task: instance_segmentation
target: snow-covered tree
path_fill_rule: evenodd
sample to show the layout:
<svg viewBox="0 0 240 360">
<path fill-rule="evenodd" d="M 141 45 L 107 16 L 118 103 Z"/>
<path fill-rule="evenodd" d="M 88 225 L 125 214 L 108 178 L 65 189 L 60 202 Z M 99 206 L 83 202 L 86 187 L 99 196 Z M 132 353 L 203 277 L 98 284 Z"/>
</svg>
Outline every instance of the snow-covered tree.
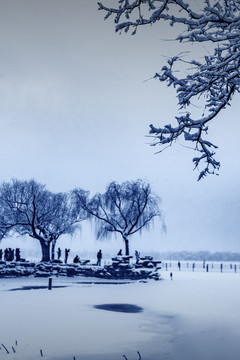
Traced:
<svg viewBox="0 0 240 360">
<path fill-rule="evenodd" d="M 45 186 L 38 183 L 33 180 L 27 181 L 13 180 L 8 183 L 2 183 L 0 187 L 0 239 L 16 233 L 20 235 L 27 235 L 39 241 L 42 249 L 42 261 L 50 261 L 50 243 L 54 246 L 58 238 L 64 234 L 73 234 L 81 220 L 85 219 L 86 213 L 79 208 L 77 215 L 72 206 L 70 197 L 64 193 L 53 193 L 45 189 Z"/>
<path fill-rule="evenodd" d="M 95 220 L 97 238 L 102 238 L 110 236 L 113 234 L 120 234 L 125 244 L 125 251 L 126 255 L 129 255 L 129 237 L 139 231 L 141 232 L 144 229 L 148 229 L 155 217 L 159 217 L 163 221 L 162 213 L 159 208 L 159 198 L 152 193 L 150 185 L 140 180 L 135 181 L 127 181 L 120 184 L 113 182 L 108 186 L 105 193 L 101 194 L 97 194 L 91 199 L 88 198 L 88 194 L 85 190 L 77 189 L 73 190 L 73 197 L 75 200 L 76 209 L 85 209 L 91 218 Z"/>
<path fill-rule="evenodd" d="M 240 78 L 239 72 L 240 68 L 240 0 L 201 0 L 197 1 L 185 0 L 118 0 L 118 7 L 108 7 L 98 2 L 99 9 L 106 12 L 105 19 L 112 15 L 115 17 L 116 31 L 119 32 L 132 30 L 132 34 L 136 33 L 137 29 L 142 26 L 152 25 L 159 21 L 166 21 L 170 26 L 175 26 L 179 34 L 176 39 L 182 43 L 186 42 L 197 45 L 204 43 L 209 45 L 207 54 L 201 58 L 186 58 L 181 54 L 177 54 L 166 62 L 160 73 L 156 73 L 154 77 L 176 89 L 179 106 L 183 113 L 176 116 L 176 125 L 171 124 L 159 127 L 150 125 L 150 133 L 154 140 L 152 145 L 159 144 L 165 146 L 170 145 L 179 138 L 182 137 L 187 141 L 194 143 L 194 148 L 200 154 L 192 159 L 196 168 L 200 168 L 199 180 L 208 174 L 218 173 L 220 162 L 215 159 L 215 152 L 217 147 L 203 136 L 207 134 L 209 124 L 230 101 L 235 92 L 239 92 Z M 196 119 L 192 115 L 192 106 L 194 106 L 194 99 L 198 101 L 200 97 L 204 100 L 203 111 Z M 187 64 L 186 75 L 181 71 L 183 63 Z M 194 53 L 190 52 L 189 57 Z"/>
</svg>

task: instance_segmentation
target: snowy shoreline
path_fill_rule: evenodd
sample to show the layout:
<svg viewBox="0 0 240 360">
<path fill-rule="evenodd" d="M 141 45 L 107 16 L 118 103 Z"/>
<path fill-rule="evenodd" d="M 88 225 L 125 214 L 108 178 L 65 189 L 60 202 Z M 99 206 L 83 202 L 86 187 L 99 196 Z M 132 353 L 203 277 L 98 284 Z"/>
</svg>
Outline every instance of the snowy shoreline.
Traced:
<svg viewBox="0 0 240 360">
<path fill-rule="evenodd" d="M 160 276 L 158 272 L 159 267 L 152 263 L 153 260 L 148 260 L 136 263 L 130 264 L 129 261 L 125 262 L 120 261 L 112 261 L 112 264 L 100 266 L 93 264 L 83 264 L 83 265 L 76 263 L 65 264 L 60 261 L 55 262 L 53 261 L 46 262 L 10 261 L 12 262 L 0 260 L 0 278 L 19 277 L 26 277 L 30 276 L 39 277 L 50 277 L 54 276 L 59 277 L 72 277 L 76 276 L 93 277 L 105 279 L 127 279 L 131 280 L 150 279 L 160 280 Z"/>
</svg>

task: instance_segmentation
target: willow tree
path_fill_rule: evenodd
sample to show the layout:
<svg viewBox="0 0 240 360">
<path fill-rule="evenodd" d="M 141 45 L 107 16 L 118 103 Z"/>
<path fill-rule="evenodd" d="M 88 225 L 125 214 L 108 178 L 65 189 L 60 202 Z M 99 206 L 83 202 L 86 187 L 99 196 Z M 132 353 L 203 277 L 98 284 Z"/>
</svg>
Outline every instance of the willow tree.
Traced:
<svg viewBox="0 0 240 360">
<path fill-rule="evenodd" d="M 166 82 L 168 86 L 173 86 L 176 90 L 180 112 L 176 117 L 176 123 L 158 126 L 150 125 L 150 133 L 154 138 L 152 145 L 161 145 L 167 147 L 180 138 L 192 143 L 194 148 L 199 154 L 193 158 L 194 166 L 200 170 L 198 180 L 209 174 L 218 173 L 220 163 L 215 157 L 217 146 L 206 138 L 211 123 L 230 102 L 234 94 L 240 92 L 240 0 L 201 0 L 197 1 L 185 0 L 116 0 L 111 2 L 112 8 L 98 2 L 99 9 L 106 13 L 105 19 L 113 15 L 118 33 L 131 31 L 134 35 L 138 28 L 153 25 L 160 21 L 164 21 L 170 26 L 175 26 L 178 33 L 176 40 L 182 43 L 189 43 L 195 46 L 190 49 L 189 56 L 184 53 L 176 54 L 167 61 L 160 71 L 153 76 L 162 82 Z M 206 53 L 200 58 L 194 57 L 194 50 L 203 44 L 208 44 Z M 199 100 L 200 96 L 204 104 L 197 118 L 192 115 L 194 106 L 200 106 Z M 187 65 L 182 72 L 183 64 Z M 205 48 L 201 46 L 201 53 Z"/>
<path fill-rule="evenodd" d="M 152 193 L 150 185 L 140 180 L 135 181 L 127 181 L 120 184 L 113 182 L 108 186 L 105 193 L 101 194 L 97 194 L 90 200 L 86 191 L 79 189 L 75 189 L 73 192 L 73 196 L 76 208 L 80 211 L 83 209 L 88 213 L 89 217 L 95 220 L 97 239 L 105 238 L 114 234 L 119 234 L 122 238 L 124 242 L 126 255 L 129 255 L 129 240 L 135 233 L 140 232 L 144 229 L 148 229 L 153 222 L 154 218 L 159 217 L 163 222 L 163 217 L 159 207 L 160 198 Z"/>
<path fill-rule="evenodd" d="M 78 213 L 74 212 L 69 196 L 64 193 L 53 193 L 45 189 L 44 185 L 38 183 L 33 180 L 27 181 L 13 180 L 10 182 L 1 184 L 0 189 L 0 239 L 13 234 L 28 235 L 32 238 L 37 240 L 40 244 L 42 252 L 42 261 L 50 261 L 50 244 L 54 246 L 58 238 L 64 234 L 72 234 L 79 226 L 79 222 L 85 218 L 85 212 L 78 208 Z"/>
</svg>

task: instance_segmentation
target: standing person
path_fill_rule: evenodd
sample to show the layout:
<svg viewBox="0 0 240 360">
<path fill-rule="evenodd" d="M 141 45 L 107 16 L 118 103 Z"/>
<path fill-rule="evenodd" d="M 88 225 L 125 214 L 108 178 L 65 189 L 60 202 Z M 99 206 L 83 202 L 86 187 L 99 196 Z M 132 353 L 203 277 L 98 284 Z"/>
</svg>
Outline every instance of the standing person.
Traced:
<svg viewBox="0 0 240 360">
<path fill-rule="evenodd" d="M 181 265 L 180 261 L 178 261 L 178 266 L 180 272 L 181 269 Z"/>
<path fill-rule="evenodd" d="M 136 249 L 135 251 L 135 252 L 136 261 L 137 265 L 140 259 L 140 251 L 139 253 Z"/>
<path fill-rule="evenodd" d="M 7 261 L 8 261 L 8 250 L 9 249 L 5 248 L 4 253 L 4 260 Z"/>
<path fill-rule="evenodd" d="M 20 252 L 20 248 L 16 248 L 15 253 L 16 261 L 20 261 L 21 259 Z"/>
<path fill-rule="evenodd" d="M 97 254 L 97 266 L 101 266 L 102 253 L 101 249 L 100 249 Z"/>
<path fill-rule="evenodd" d="M 65 249 L 65 264 L 67 264 L 68 254 L 69 256 L 70 249 Z"/>
<path fill-rule="evenodd" d="M 61 251 L 60 246 L 57 251 L 58 261 L 60 259 L 61 255 Z"/>
<path fill-rule="evenodd" d="M 10 252 L 11 256 L 10 257 L 10 261 L 14 261 L 14 249 L 10 248 Z"/>
</svg>

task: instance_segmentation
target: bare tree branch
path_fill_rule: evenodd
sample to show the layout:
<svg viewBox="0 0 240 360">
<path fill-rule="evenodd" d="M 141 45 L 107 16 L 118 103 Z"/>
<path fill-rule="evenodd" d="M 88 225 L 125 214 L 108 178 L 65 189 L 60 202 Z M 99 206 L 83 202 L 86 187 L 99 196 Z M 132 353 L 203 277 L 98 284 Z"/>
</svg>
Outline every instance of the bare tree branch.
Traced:
<svg viewBox="0 0 240 360">
<path fill-rule="evenodd" d="M 194 2 L 178 0 L 118 0 L 118 7 L 107 7 L 98 2 L 99 9 L 106 13 L 105 19 L 112 15 L 115 23 L 115 30 L 119 32 L 133 30 L 132 34 L 136 33 L 137 28 L 141 26 L 152 25 L 159 21 L 164 21 L 171 26 L 181 24 L 185 30 L 177 36 L 176 41 L 199 45 L 203 43 L 212 44 L 210 53 L 200 59 L 183 60 L 182 56 L 176 55 L 167 61 L 166 65 L 162 67 L 161 72 L 155 74 L 154 78 L 167 83 L 168 86 L 173 86 L 176 90 L 179 106 L 179 110 L 184 111 L 184 115 L 176 116 L 177 126 L 168 125 L 157 127 L 150 124 L 150 134 L 154 139 L 153 146 L 171 144 L 182 137 L 186 141 L 192 141 L 195 145 L 195 151 L 200 152 L 199 156 L 193 158 L 195 169 L 201 167 L 198 180 L 209 174 L 217 174 L 221 164 L 215 158 L 217 146 L 206 139 L 209 124 L 213 119 L 217 118 L 219 113 L 229 105 L 234 94 L 240 91 L 240 30 L 240 0 L 200 0 L 197 7 Z M 205 114 L 196 119 L 191 115 L 194 100 L 198 101 L 200 97 L 204 100 L 203 109 Z M 181 76 L 183 62 L 192 65 L 186 71 L 187 75 Z M 176 73 L 181 75 L 177 78 Z"/>
</svg>

